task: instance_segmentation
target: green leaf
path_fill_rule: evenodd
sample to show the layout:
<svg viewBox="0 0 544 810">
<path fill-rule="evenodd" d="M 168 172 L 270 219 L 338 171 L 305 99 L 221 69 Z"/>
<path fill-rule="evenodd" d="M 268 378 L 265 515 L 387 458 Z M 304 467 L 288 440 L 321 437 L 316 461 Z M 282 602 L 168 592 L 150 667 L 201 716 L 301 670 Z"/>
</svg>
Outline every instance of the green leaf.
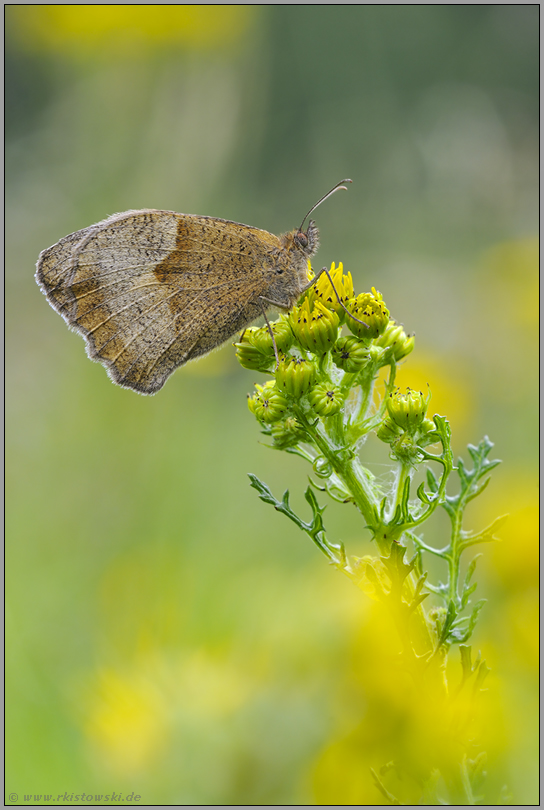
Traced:
<svg viewBox="0 0 544 810">
<path fill-rule="evenodd" d="M 431 500 L 429 496 L 425 491 L 425 485 L 423 481 L 417 489 L 417 495 L 420 501 L 427 505 L 431 505 Z"/>
<path fill-rule="evenodd" d="M 462 682 L 466 681 L 473 673 L 472 667 L 471 654 L 472 650 L 471 646 L 468 646 L 460 644 L 459 649 L 461 658 L 462 674 Z"/>
<path fill-rule="evenodd" d="M 505 523 L 509 516 L 507 515 L 503 515 L 496 518 L 489 526 L 477 533 L 465 533 L 463 537 L 462 548 L 463 549 L 475 544 L 501 541 L 495 534 L 496 530 Z"/>
<path fill-rule="evenodd" d="M 434 493 L 438 492 L 439 487 L 439 483 L 432 469 L 429 466 L 426 471 L 427 481 L 428 488 Z"/>
<path fill-rule="evenodd" d="M 404 581 L 414 568 L 416 557 L 412 558 L 409 563 L 405 563 L 404 559 L 407 549 L 402 545 L 392 542 L 389 556 L 382 556 L 381 558 L 388 571 L 392 584 L 392 590 L 400 591 Z"/>
<path fill-rule="evenodd" d="M 480 613 L 487 600 L 483 599 L 477 602 L 474 607 L 470 616 L 471 617 L 464 617 L 463 621 L 468 622 L 468 626 L 464 631 L 460 628 L 454 628 L 451 632 L 452 641 L 464 643 L 471 637 L 477 622 Z"/>
<path fill-rule="evenodd" d="M 250 485 L 257 490 L 260 498 L 265 502 L 274 505 L 276 505 L 277 502 L 267 485 L 263 482 L 256 476 L 253 474 L 247 474 L 250 479 Z"/>
<path fill-rule="evenodd" d="M 326 507 L 320 507 L 313 491 L 310 486 L 306 489 L 305 498 L 312 510 L 312 522 L 303 521 L 291 508 L 289 504 L 289 490 L 285 491 L 280 502 L 275 498 L 266 484 L 252 474 L 248 474 L 251 486 L 256 489 L 261 500 L 274 506 L 277 511 L 283 513 L 301 529 L 306 532 L 320 549 L 329 559 L 334 564 L 339 567 L 346 567 L 346 557 L 343 543 L 336 544 L 330 543 L 326 538 L 322 515 Z"/>
<path fill-rule="evenodd" d="M 476 675 L 476 680 L 474 686 L 474 691 L 477 692 L 481 690 L 484 682 L 491 670 L 487 665 L 484 659 L 480 664 L 477 670 Z"/>
</svg>

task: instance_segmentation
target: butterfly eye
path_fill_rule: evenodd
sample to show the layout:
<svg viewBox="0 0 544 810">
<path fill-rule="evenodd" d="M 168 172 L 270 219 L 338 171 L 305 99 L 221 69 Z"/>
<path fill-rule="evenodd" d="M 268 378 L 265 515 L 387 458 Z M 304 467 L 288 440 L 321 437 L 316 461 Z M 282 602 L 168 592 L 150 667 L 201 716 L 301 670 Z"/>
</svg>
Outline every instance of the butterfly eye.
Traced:
<svg viewBox="0 0 544 810">
<path fill-rule="evenodd" d="M 308 246 L 308 239 L 305 233 L 301 231 L 299 231 L 296 235 L 296 239 L 297 241 L 303 248 Z"/>
</svg>

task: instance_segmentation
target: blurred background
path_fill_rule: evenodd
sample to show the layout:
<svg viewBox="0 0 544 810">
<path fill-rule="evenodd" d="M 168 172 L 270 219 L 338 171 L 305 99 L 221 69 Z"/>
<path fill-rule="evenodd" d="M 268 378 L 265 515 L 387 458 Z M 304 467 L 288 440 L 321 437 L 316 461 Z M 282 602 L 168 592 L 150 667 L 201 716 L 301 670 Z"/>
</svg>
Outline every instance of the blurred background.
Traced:
<svg viewBox="0 0 544 810">
<path fill-rule="evenodd" d="M 473 642 L 491 667 L 481 736 L 488 753 L 486 803 L 537 804 L 537 461 L 538 5 L 300 5 L 7 5 L 6 12 L 7 573 L 7 791 L 28 794 L 135 792 L 148 804 L 378 804 L 383 801 L 367 774 L 387 762 L 396 728 L 383 662 L 396 642 L 383 635 L 369 599 L 331 568 L 306 536 L 259 501 L 246 476 L 253 471 L 279 495 L 288 486 L 303 515 L 307 470 L 300 459 L 267 450 L 244 401 L 258 376 L 238 367 L 231 346 L 177 372 L 159 394 L 148 399 L 112 385 L 102 367 L 86 359 L 83 342 L 48 305 L 32 277 L 38 253 L 65 235 L 125 209 L 156 208 L 223 217 L 279 233 L 297 226 L 308 208 L 343 176 L 355 182 L 316 211 L 322 245 L 316 262 L 343 261 L 359 292 L 378 287 L 395 318 L 416 334 L 416 348 L 399 374 L 402 385 L 432 387 L 431 409 L 450 418 L 456 455 L 489 434 L 503 463 L 468 515 L 474 530 L 509 512 L 501 543 L 485 547 L 479 565 L 479 596 L 489 598 Z M 360 521 L 345 505 L 329 504 L 325 524 L 355 555 L 373 553 Z M 368 448 L 368 464 L 377 475 L 388 474 L 387 447 Z M 445 543 L 441 521 L 431 542 Z"/>
</svg>

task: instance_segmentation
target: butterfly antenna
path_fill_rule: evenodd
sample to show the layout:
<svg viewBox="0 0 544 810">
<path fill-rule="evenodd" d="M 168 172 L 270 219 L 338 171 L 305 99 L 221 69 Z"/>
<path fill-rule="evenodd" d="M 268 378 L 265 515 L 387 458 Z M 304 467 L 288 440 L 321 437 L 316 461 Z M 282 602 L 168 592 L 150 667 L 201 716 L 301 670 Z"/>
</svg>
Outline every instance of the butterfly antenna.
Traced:
<svg viewBox="0 0 544 810">
<path fill-rule="evenodd" d="M 352 179 L 344 179 L 338 183 L 314 205 L 308 212 L 305 216 L 298 230 L 300 232 L 306 220 L 315 209 L 335 192 L 340 189 L 347 190 L 347 188 L 343 183 L 352 183 Z"/>
</svg>

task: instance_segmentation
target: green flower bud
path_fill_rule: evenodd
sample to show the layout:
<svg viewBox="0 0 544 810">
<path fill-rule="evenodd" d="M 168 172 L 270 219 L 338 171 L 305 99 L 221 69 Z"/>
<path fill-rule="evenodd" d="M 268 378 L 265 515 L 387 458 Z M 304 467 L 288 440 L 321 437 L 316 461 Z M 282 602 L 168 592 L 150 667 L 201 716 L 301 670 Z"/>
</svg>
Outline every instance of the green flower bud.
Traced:
<svg viewBox="0 0 544 810">
<path fill-rule="evenodd" d="M 378 338 L 385 330 L 389 322 L 389 312 L 383 301 L 382 295 L 373 288 L 371 293 L 364 293 L 356 297 L 349 300 L 346 305 L 347 310 L 351 313 L 363 323 L 354 320 L 346 315 L 346 324 L 352 333 L 361 338 L 369 340 Z"/>
<path fill-rule="evenodd" d="M 275 355 L 273 341 L 268 326 L 260 327 L 250 327 L 245 330 L 240 341 L 234 344 L 237 349 L 236 355 L 238 360 L 243 367 L 251 370 L 266 371 L 271 369 L 275 364 Z M 277 321 L 271 323 L 271 327 L 279 354 L 288 351 L 294 340 L 288 320 L 282 315 Z"/>
<path fill-rule="evenodd" d="M 281 360 L 276 373 L 276 384 L 279 390 L 296 398 L 300 398 L 304 394 L 310 389 L 313 383 L 316 371 L 313 363 L 309 361 L 291 355 Z"/>
<path fill-rule="evenodd" d="M 408 355 L 414 349 L 415 335 L 407 336 L 402 325 L 397 323 L 391 318 L 384 332 L 374 341 L 375 345 L 385 349 L 392 348 L 395 361 L 399 361 Z"/>
<path fill-rule="evenodd" d="M 282 315 L 279 319 L 270 323 L 278 353 L 286 353 L 291 347 L 294 341 L 293 334 L 290 327 L 288 318 Z M 260 328 L 253 330 L 250 339 L 254 346 L 264 354 L 272 355 L 275 358 L 274 346 L 270 332 L 267 325 Z"/>
<path fill-rule="evenodd" d="M 399 392 L 392 392 L 386 400 L 386 406 L 389 416 L 398 426 L 412 434 L 421 427 L 425 419 L 427 408 L 430 398 L 430 391 L 426 398 L 422 392 L 415 391 L 408 388 L 406 395 Z"/>
<path fill-rule="evenodd" d="M 234 344 L 237 350 L 236 356 L 240 364 L 245 368 L 250 370 L 267 371 L 271 369 L 275 360 L 274 355 L 270 356 L 265 355 L 251 343 L 246 331 L 246 333 L 240 341 Z"/>
<path fill-rule="evenodd" d="M 389 395 L 386 401 L 386 405 L 388 413 L 377 430 L 377 437 L 391 446 L 391 456 L 407 463 L 414 464 L 421 460 L 420 449 L 436 441 L 435 425 L 430 419 L 424 418 L 430 398 L 430 391 L 426 398 L 422 393 L 407 389 L 407 394 L 402 394 L 398 391 Z"/>
<path fill-rule="evenodd" d="M 319 301 L 324 304 L 326 308 L 337 313 L 339 317 L 340 322 L 344 323 L 345 312 L 341 305 L 338 301 L 337 294 L 344 306 L 349 299 L 353 298 L 354 293 L 352 277 L 350 273 L 343 275 L 343 264 L 340 262 L 337 268 L 333 261 L 329 273 L 334 285 L 334 290 L 328 277 L 325 273 L 322 272 L 314 286 L 310 288 L 308 295 L 310 306 L 315 306 L 315 302 Z"/>
<path fill-rule="evenodd" d="M 356 337 L 349 336 L 345 337 L 340 337 L 333 348 L 331 354 L 334 364 L 348 373 L 355 373 L 362 369 L 368 360 L 368 347 Z"/>
<path fill-rule="evenodd" d="M 340 321 L 338 315 L 323 305 L 320 301 L 316 301 L 311 310 L 308 298 L 305 298 L 302 304 L 292 310 L 289 316 L 292 332 L 302 348 L 320 355 L 328 352 L 336 340 Z"/>
<path fill-rule="evenodd" d="M 392 420 L 386 417 L 379 426 L 376 434 L 379 439 L 390 444 L 403 433 L 402 429 Z"/>
<path fill-rule="evenodd" d="M 321 416 L 329 416 L 338 413 L 341 409 L 344 403 L 344 397 L 339 387 L 333 384 L 319 383 L 312 388 L 309 397 L 309 401 L 316 413 Z"/>
<path fill-rule="evenodd" d="M 249 409 L 256 417 L 260 422 L 271 423 L 280 420 L 287 410 L 287 401 L 284 395 L 275 386 L 275 382 L 272 380 L 267 382 L 264 386 L 256 385 L 257 392 L 252 397 L 248 397 L 248 405 Z"/>
<path fill-rule="evenodd" d="M 433 420 L 425 418 L 420 428 L 420 432 L 426 434 L 436 431 L 436 426 Z"/>
<path fill-rule="evenodd" d="M 280 449 L 284 449 L 294 446 L 307 438 L 306 433 L 303 428 L 295 417 L 288 417 L 280 421 L 273 423 L 270 430 L 274 446 Z"/>
</svg>

